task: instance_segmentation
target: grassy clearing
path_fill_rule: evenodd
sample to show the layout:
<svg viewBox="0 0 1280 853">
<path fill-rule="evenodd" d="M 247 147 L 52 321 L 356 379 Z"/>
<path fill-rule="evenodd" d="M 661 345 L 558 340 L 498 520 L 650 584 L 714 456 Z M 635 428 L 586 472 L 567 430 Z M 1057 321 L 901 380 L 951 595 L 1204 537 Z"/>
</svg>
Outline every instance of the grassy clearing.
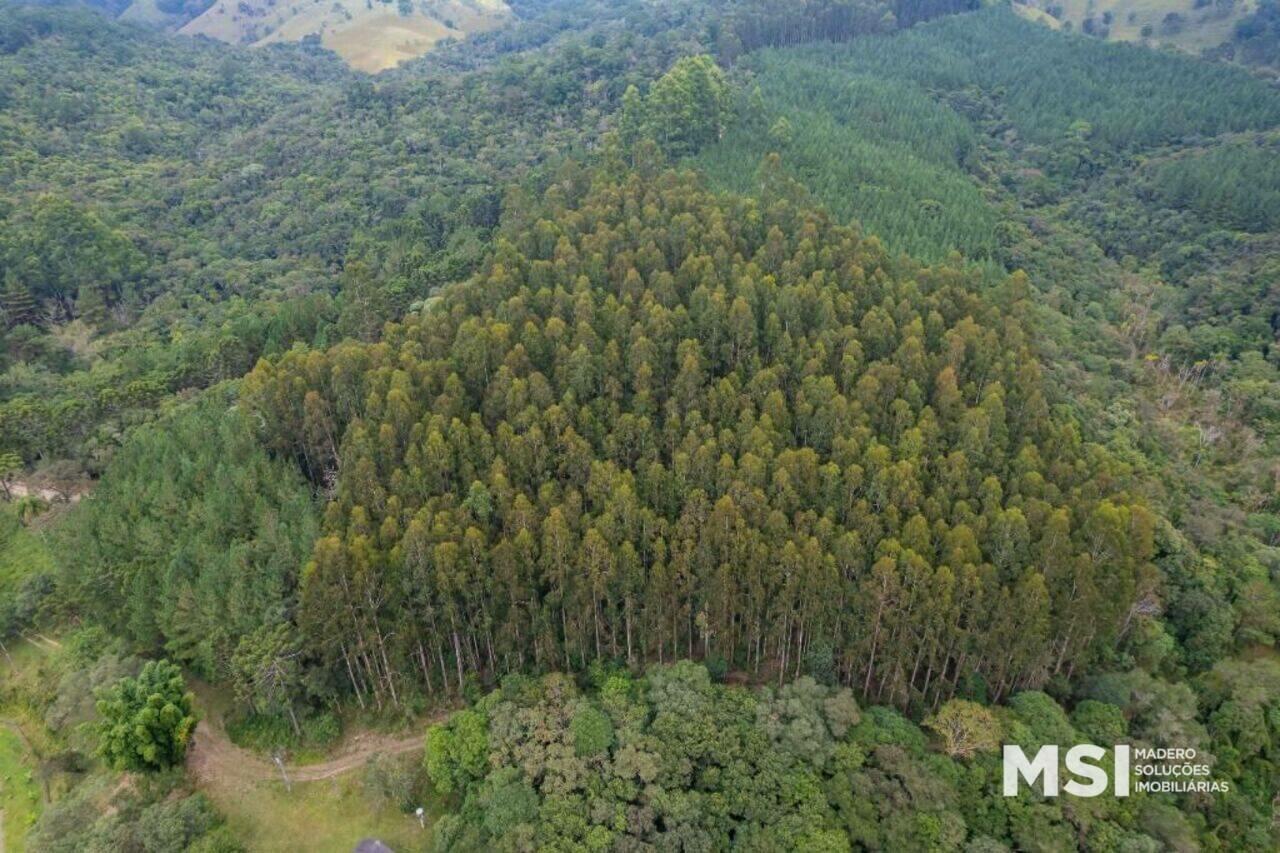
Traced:
<svg viewBox="0 0 1280 853">
<path fill-rule="evenodd" d="M 246 781 L 242 774 L 196 784 L 223 814 L 236 838 L 251 851 L 335 851 L 349 852 L 362 838 L 377 837 L 398 851 L 427 850 L 430 845 L 432 822 L 441 812 L 438 798 L 432 796 L 424 805 L 428 810 L 425 832 L 413 815 L 405 815 L 390 807 L 379 809 L 364 794 L 360 768 L 331 779 L 295 784 L 289 792 L 281 781 Z M 20 723 L 38 750 L 48 753 L 55 748 L 38 717 L 21 702 L 40 678 L 47 677 L 51 649 L 24 640 L 9 646 L 13 666 L 0 655 L 0 684 L 6 686 L 9 702 L 0 704 L 0 727 L 0 807 L 3 811 L 4 853 L 26 850 L 25 839 L 43 809 L 35 756 L 11 726 Z M 202 713 L 225 713 L 231 702 L 228 692 L 196 682 Z M 55 800 L 66 794 L 65 780 L 55 780 L 52 793 Z M 91 779 L 81 778 L 80 784 L 91 784 Z M 101 771 L 115 780 L 117 774 Z M 106 789 L 116 788 L 114 781 Z"/>
<path fill-rule="evenodd" d="M 429 849 L 432 820 L 440 811 L 438 797 L 423 804 L 429 809 L 425 831 L 414 817 L 388 807 L 379 809 L 364 795 L 360 768 L 331 779 L 295 784 L 289 792 L 280 780 L 246 782 L 241 778 L 216 780 L 198 786 L 224 815 L 236 837 L 251 851 L 350 851 L 361 838 L 376 837 L 400 852 Z M 9 656 L 0 655 L 0 807 L 3 812 L 3 853 L 26 851 L 26 837 L 44 807 L 33 753 L 12 726 L 20 721 L 42 752 L 53 746 L 42 742 L 43 724 L 25 704 L 30 695 L 41 693 L 40 682 L 52 677 L 50 655 L 58 650 L 57 641 L 37 636 L 33 641 L 20 640 L 7 644 Z M 0 596 L 18 588 L 24 578 L 33 573 L 52 570 L 52 562 L 42 537 L 19 524 L 8 508 L 0 507 Z M 204 713 L 226 714 L 232 701 L 228 692 L 195 682 Z M 290 757 L 295 761 L 322 760 L 325 755 L 308 753 Z M 55 784 L 54 797 L 62 786 Z"/>
<path fill-rule="evenodd" d="M 1230 38 L 1237 23 L 1252 12 L 1256 4 L 1250 0 L 1237 0 L 1231 3 L 1210 3 L 1199 8 L 1190 0 L 1047 0 L 1033 0 L 1028 4 L 1017 3 L 1014 8 L 1030 19 L 1043 19 L 1043 12 L 1051 7 L 1057 12 L 1057 27 L 1069 22 L 1074 31 L 1081 32 L 1086 19 L 1093 18 L 1096 26 L 1106 27 L 1108 38 L 1112 40 L 1149 43 L 1153 46 L 1169 46 L 1196 54 L 1223 43 Z M 1170 27 L 1165 24 L 1165 18 L 1172 13 L 1182 17 L 1182 25 Z M 1109 15 L 1110 23 L 1103 17 Z"/>
<path fill-rule="evenodd" d="M 377 837 L 397 851 L 427 850 L 430 846 L 432 822 L 440 813 L 438 800 L 424 804 L 428 809 L 426 831 L 420 828 L 416 818 L 388 808 L 376 812 L 362 792 L 359 771 L 331 779 L 294 785 L 290 793 L 281 781 L 254 783 L 249 785 L 212 783 L 200 788 L 226 817 L 232 832 L 251 850 L 266 853 L 304 849 L 318 853 L 348 853 L 362 838 Z"/>
<path fill-rule="evenodd" d="M 408 15 L 396 4 L 358 0 L 335 0 L 323 3 L 307 0 L 218 0 L 205 12 L 180 30 L 187 35 L 205 35 L 233 43 L 258 45 L 297 41 L 309 35 L 319 35 L 324 45 L 333 50 L 352 67 L 372 73 L 393 67 L 404 60 L 424 54 L 444 37 L 463 38 L 468 34 L 490 30 L 509 20 L 510 12 L 503 0 L 441 0 L 407 5 Z"/>
<path fill-rule="evenodd" d="M 42 809 L 42 801 L 39 784 L 35 777 L 34 760 L 19 734 L 4 723 L 0 723 L 0 810 L 3 814 L 3 848 L 6 853 L 21 853 L 26 849 L 25 840 L 31 826 L 35 823 Z"/>
<path fill-rule="evenodd" d="M 431 827 L 435 817 L 442 812 L 438 795 L 424 797 L 427 812 L 425 832 L 413 815 L 403 814 L 389 805 L 380 807 L 364 793 L 362 764 L 321 781 L 295 782 L 290 791 L 278 775 L 268 781 L 254 777 L 258 770 L 246 771 L 243 763 L 213 761 L 206 765 L 197 786 L 226 818 L 233 834 L 252 851 L 350 851 L 361 838 L 377 837 L 398 851 L 426 850 L 430 847 Z M 233 704 L 229 690 L 191 677 L 188 682 L 195 695 L 205 726 L 221 727 Z M 288 761 L 294 768 L 334 758 L 333 751 L 300 750 L 289 753 Z M 349 747 L 369 732 L 356 723 L 348 725 L 343 743 Z M 258 756 L 253 760 L 266 766 L 268 758 Z M 223 769 L 208 776 L 209 767 Z"/>
<path fill-rule="evenodd" d="M 344 59 L 351 67 L 370 73 L 394 67 L 403 61 L 424 54 L 443 38 L 462 35 L 434 19 L 423 17 L 404 17 L 393 11 L 363 17 L 339 29 L 326 30 L 322 38 L 325 45 Z"/>
</svg>

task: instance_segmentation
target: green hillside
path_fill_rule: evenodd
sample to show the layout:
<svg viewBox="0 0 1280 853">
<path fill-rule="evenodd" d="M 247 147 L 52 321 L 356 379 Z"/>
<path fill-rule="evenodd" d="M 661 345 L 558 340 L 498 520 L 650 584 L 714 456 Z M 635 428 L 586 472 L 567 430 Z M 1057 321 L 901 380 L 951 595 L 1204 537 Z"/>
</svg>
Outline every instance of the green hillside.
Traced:
<svg viewBox="0 0 1280 853">
<path fill-rule="evenodd" d="M 398 850 L 1221 851 L 1277 849 L 1274 784 L 1280 766 L 1280 92 L 1267 81 L 1280 18 L 1264 0 L 1211 52 L 1030 21 L 1016 9 L 961 0 L 513 0 L 509 5 L 415 4 L 27 5 L 0 0 L 0 476 L 0 804 L 6 850 L 339 851 L 376 837 Z M 1193 749 L 1209 775 L 1128 796 L 1056 796 L 1038 782 L 1002 793 L 1003 746 Z"/>
</svg>

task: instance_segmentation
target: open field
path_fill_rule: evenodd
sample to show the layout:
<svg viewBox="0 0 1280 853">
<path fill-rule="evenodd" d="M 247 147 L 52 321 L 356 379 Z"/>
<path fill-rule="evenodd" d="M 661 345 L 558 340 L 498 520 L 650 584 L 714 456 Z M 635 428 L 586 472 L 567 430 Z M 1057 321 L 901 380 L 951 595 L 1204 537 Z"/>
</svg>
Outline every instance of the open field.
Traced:
<svg viewBox="0 0 1280 853">
<path fill-rule="evenodd" d="M 375 15 L 365 16 L 340 29 L 326 30 L 322 38 L 322 43 L 343 57 L 351 67 L 370 72 L 374 72 L 393 67 L 403 61 L 420 55 L 431 49 L 438 41 L 448 37 L 462 37 L 462 33 L 452 30 L 437 20 L 420 16 L 404 17 L 392 12 L 381 12 Z M 274 33 L 264 43 L 277 39 Z"/>
<path fill-rule="evenodd" d="M 426 831 L 420 828 L 414 815 L 401 814 L 392 809 L 374 810 L 362 793 L 359 773 L 350 773 L 334 778 L 312 782 L 295 783 L 289 792 L 281 780 L 244 783 L 238 780 L 214 779 L 202 780 L 198 786 L 225 816 L 236 837 L 243 840 L 251 850 L 266 853 L 304 849 L 311 851 L 341 853 L 352 850 L 360 839 L 371 837 L 380 839 L 398 851 L 426 850 L 430 843 L 432 818 L 441 813 L 438 805 L 426 804 L 429 810 Z"/>
<path fill-rule="evenodd" d="M 1086 32 L 1086 21 L 1092 19 L 1092 27 L 1105 29 L 1109 40 L 1147 43 L 1154 47 L 1172 47 L 1195 54 L 1222 44 L 1230 38 L 1237 23 L 1252 12 L 1255 6 L 1254 0 L 1228 0 L 1224 2 L 1212 2 L 1197 8 L 1194 0 L 1031 0 L 1030 4 L 1015 3 L 1014 8 L 1026 18 L 1043 21 L 1052 20 L 1056 29 L 1068 24 L 1074 32 Z M 1171 15 L 1177 15 L 1180 21 L 1165 20 Z"/>
<path fill-rule="evenodd" d="M 460 39 L 471 33 L 492 29 L 508 19 L 510 13 L 503 0 L 425 0 L 390 3 L 379 0 L 337 0 L 327 3 L 305 0 L 247 3 L 236 0 L 220 0 L 180 30 L 185 35 L 203 35 L 232 43 L 264 45 L 276 42 L 298 41 L 309 36 L 318 36 L 322 44 L 338 53 L 351 67 L 371 73 L 390 68 L 405 60 L 423 54 L 444 38 Z"/>
</svg>

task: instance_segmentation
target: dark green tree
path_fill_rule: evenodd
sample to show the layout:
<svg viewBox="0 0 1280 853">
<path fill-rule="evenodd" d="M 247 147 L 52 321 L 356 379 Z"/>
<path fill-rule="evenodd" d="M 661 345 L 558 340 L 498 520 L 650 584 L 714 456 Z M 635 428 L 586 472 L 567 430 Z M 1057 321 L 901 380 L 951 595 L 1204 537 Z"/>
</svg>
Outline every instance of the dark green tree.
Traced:
<svg viewBox="0 0 1280 853">
<path fill-rule="evenodd" d="M 97 708 L 101 718 L 96 727 L 99 739 L 99 754 L 115 769 L 138 771 L 162 770 L 182 763 L 197 722 L 193 706 L 193 694 L 188 693 L 180 669 L 166 660 L 148 661 L 136 678 L 124 678 L 98 695 Z"/>
</svg>

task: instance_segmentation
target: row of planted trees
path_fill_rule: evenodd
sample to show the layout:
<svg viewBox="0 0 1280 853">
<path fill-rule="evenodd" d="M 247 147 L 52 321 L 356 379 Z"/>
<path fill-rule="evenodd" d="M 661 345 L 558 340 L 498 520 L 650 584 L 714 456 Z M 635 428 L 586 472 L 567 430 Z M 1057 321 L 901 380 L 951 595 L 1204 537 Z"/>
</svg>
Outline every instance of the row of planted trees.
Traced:
<svg viewBox="0 0 1280 853">
<path fill-rule="evenodd" d="M 297 459 L 314 483 L 331 490 L 320 537 L 301 579 L 297 620 L 307 644 L 366 703 L 398 703 L 404 689 L 455 690 L 473 673 L 582 667 L 602 657 L 636 662 L 702 656 L 782 679 L 801 671 L 805 659 L 828 656 L 840 680 L 882 703 L 934 705 L 959 692 L 1001 697 L 1087 664 L 1141 617 L 1151 588 L 1154 516 L 1124 490 L 1125 468 L 1082 440 L 1076 423 L 1048 404 L 1022 321 L 1026 282 L 1014 276 L 996 298 L 978 297 L 965 272 L 893 260 L 874 242 L 778 198 L 762 203 L 707 194 L 688 174 L 609 176 L 566 172 L 521 229 L 507 234 L 484 272 L 370 345 L 346 344 L 325 352 L 295 351 L 248 376 L 242 394 L 269 448 Z"/>
</svg>

